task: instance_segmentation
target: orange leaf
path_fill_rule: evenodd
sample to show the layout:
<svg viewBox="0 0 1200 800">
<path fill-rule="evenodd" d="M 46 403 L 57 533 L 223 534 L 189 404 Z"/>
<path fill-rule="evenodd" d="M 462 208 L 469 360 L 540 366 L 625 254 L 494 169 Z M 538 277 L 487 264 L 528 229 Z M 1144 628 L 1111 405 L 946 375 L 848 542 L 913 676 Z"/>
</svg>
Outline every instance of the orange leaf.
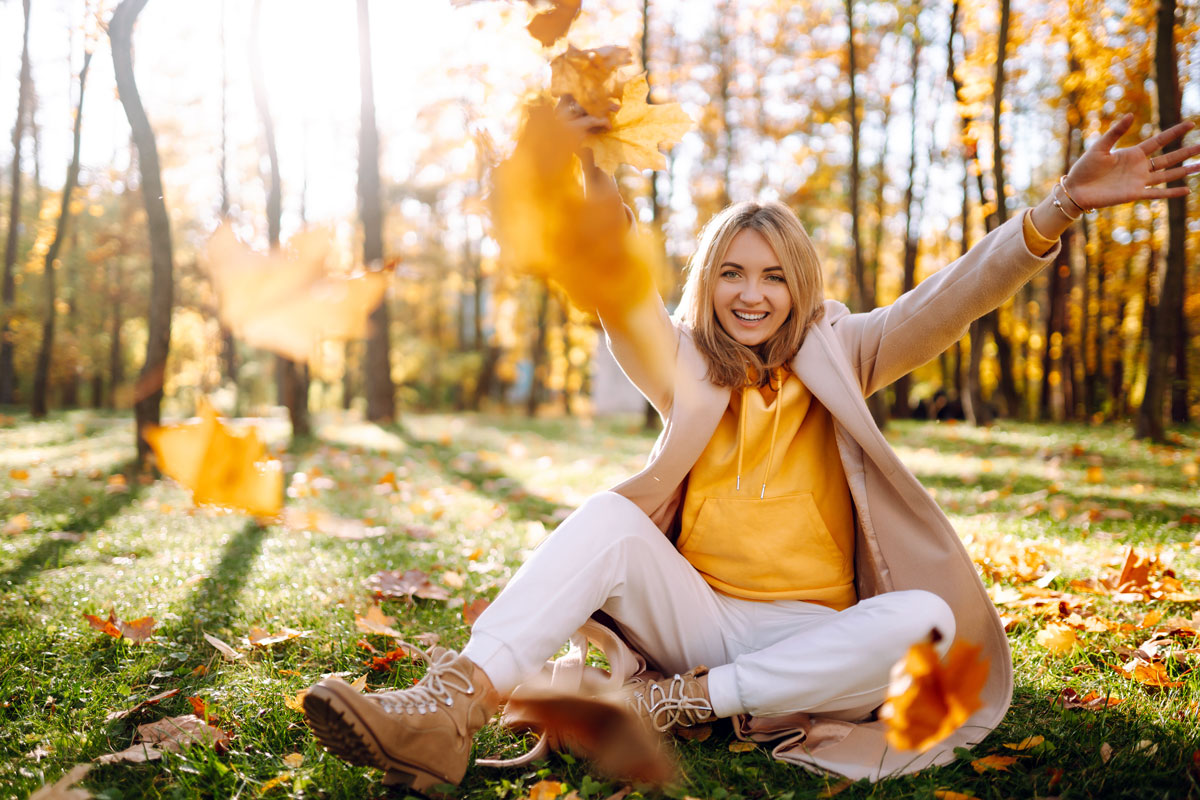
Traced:
<svg viewBox="0 0 1200 800">
<path fill-rule="evenodd" d="M 607 117 L 609 113 L 617 109 L 621 91 L 617 70 L 631 61 L 631 52 L 625 47 L 610 46 L 587 50 L 580 50 L 569 44 L 567 50 L 551 61 L 551 93 L 558 97 L 569 95 L 590 115 L 597 117 Z"/>
<path fill-rule="evenodd" d="M 404 571 L 381 571 L 367 580 L 368 587 L 381 597 L 410 598 L 415 597 L 436 600 L 449 600 L 449 592 L 446 588 L 432 582 L 424 571 L 417 569 L 411 569 Z"/>
<path fill-rule="evenodd" d="M 580 11 L 581 5 L 581 0 L 550 0 L 552 8 L 535 16 L 527 26 L 528 32 L 544 46 L 548 47 L 565 35 Z"/>
<path fill-rule="evenodd" d="M 629 164 L 638 169 L 663 169 L 667 163 L 659 148 L 673 146 L 693 127 L 693 122 L 678 103 L 647 105 L 649 86 L 644 74 L 628 81 L 624 86 L 619 110 L 611 117 L 609 129 L 588 134 L 582 143 L 592 151 L 597 167 L 612 176 L 620 164 Z"/>
<path fill-rule="evenodd" d="M 540 780 L 531 787 L 527 796 L 528 800 L 552 800 L 562 793 L 564 786 L 561 782 L 548 780 Z"/>
<path fill-rule="evenodd" d="M 165 427 L 147 426 L 144 432 L 146 440 L 154 450 L 160 467 L 165 473 L 190 490 L 196 504 L 210 504 L 230 508 L 265 517 L 276 516 L 282 507 L 283 489 L 282 467 L 279 461 L 271 458 L 253 428 L 245 432 L 235 432 L 226 427 L 208 402 L 202 400 L 199 405 L 200 421 Z"/>
<path fill-rule="evenodd" d="M 4 535 L 14 535 L 22 533 L 30 527 L 30 519 L 27 513 L 23 512 L 14 516 L 8 520 L 3 529 Z"/>
<path fill-rule="evenodd" d="M 26 481 L 30 478 L 28 470 L 23 469 L 12 469 L 9 473 L 10 479 L 17 481 Z"/>
<path fill-rule="evenodd" d="M 490 605 L 490 601 L 485 598 L 480 597 L 468 604 L 464 605 L 462 614 L 465 623 L 469 626 L 473 625 L 474 623 L 483 612 Z"/>
<path fill-rule="evenodd" d="M 1078 643 L 1076 632 L 1067 626 L 1051 623 L 1043 630 L 1038 632 L 1035 639 L 1038 644 L 1056 655 L 1064 655 L 1072 652 Z"/>
<path fill-rule="evenodd" d="M 933 793 L 936 800 L 977 800 L 976 796 L 957 792 L 945 790 L 937 790 Z"/>
<path fill-rule="evenodd" d="M 990 770 L 999 771 L 1007 771 L 1010 766 L 1018 760 L 1018 756 L 1006 756 L 992 755 L 973 760 L 970 765 L 980 774 Z"/>
<path fill-rule="evenodd" d="M 149 616 L 145 616 L 128 622 L 118 620 L 116 624 L 123 636 L 131 641 L 140 642 L 150 639 L 153 635 L 153 630 L 157 624 L 155 619 Z"/>
<path fill-rule="evenodd" d="M 931 641 L 925 641 L 911 647 L 906 657 L 894 666 L 887 698 L 879 714 L 887 726 L 887 739 L 892 746 L 907 750 L 927 750 L 959 728 L 981 704 L 979 695 L 987 677 L 988 663 L 980 657 L 982 647 L 956 640 L 942 665 Z"/>
</svg>

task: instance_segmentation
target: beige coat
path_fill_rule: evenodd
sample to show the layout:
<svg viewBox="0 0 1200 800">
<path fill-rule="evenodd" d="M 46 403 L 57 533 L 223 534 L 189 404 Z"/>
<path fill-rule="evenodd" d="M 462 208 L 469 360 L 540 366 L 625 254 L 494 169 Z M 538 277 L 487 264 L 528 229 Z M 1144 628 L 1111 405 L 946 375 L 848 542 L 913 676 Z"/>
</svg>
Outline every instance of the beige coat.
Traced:
<svg viewBox="0 0 1200 800">
<path fill-rule="evenodd" d="M 964 335 L 970 322 L 1001 304 L 1057 255 L 1058 246 L 1040 258 L 1026 248 L 1020 214 L 891 305 L 855 315 L 839 302 L 826 301 L 824 318 L 811 329 L 792 363 L 793 371 L 830 411 L 836 423 L 837 443 L 857 513 L 856 581 L 860 598 L 894 590 L 923 589 L 939 594 L 955 612 L 958 638 L 981 644 L 990 669 L 980 708 L 961 729 L 929 752 L 918 754 L 888 747 L 879 721 L 853 724 L 799 714 L 784 718 L 739 718 L 738 735 L 753 739 L 783 741 L 772 750 L 776 758 L 858 779 L 905 773 L 954 760 L 953 748 L 978 743 L 1000 723 L 1010 703 L 1013 685 L 1011 658 L 1003 627 L 968 555 L 944 514 L 889 446 L 872 419 L 864 398 L 937 356 Z M 668 534 L 682 497 L 684 480 L 712 435 L 730 399 L 730 391 L 705 380 L 705 364 L 687 330 L 674 324 L 657 297 L 619 321 L 604 320 L 612 349 L 623 369 L 663 415 L 664 427 L 642 472 L 612 488 L 641 507 Z"/>
</svg>

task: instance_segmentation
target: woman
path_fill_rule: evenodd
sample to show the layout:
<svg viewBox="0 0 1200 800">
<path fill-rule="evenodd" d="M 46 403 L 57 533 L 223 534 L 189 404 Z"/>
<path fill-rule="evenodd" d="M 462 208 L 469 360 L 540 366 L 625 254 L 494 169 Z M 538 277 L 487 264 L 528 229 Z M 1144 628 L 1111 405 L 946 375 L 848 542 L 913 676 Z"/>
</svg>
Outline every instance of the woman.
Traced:
<svg viewBox="0 0 1200 800">
<path fill-rule="evenodd" d="M 335 677 L 319 682 L 305 697 L 306 716 L 322 743 L 347 761 L 383 768 L 386 782 L 410 783 L 415 789 L 461 780 L 469 760 L 471 738 L 494 714 L 502 698 L 531 676 L 593 612 L 604 611 L 631 645 L 670 678 L 640 685 L 631 703 L 658 729 L 736 715 L 743 735 L 790 737 L 775 755 L 807 766 L 873 779 L 952 760 L 954 747 L 976 743 L 1001 721 L 1012 695 L 1011 661 L 1002 625 L 950 523 L 886 443 L 870 416 L 864 398 L 936 356 L 963 335 L 970 322 L 998 306 L 1055 257 L 1059 235 L 1087 209 L 1187 193 L 1187 188 L 1150 188 L 1200 171 L 1200 165 L 1182 165 L 1200 145 L 1151 156 L 1192 128 L 1186 122 L 1128 149 L 1110 150 L 1133 122 L 1127 115 L 1090 147 L 1046 199 L 988 235 L 962 257 L 886 307 L 857 315 L 823 297 L 820 268 L 810 241 L 795 216 L 782 204 L 736 204 L 711 220 L 691 261 L 678 320 L 671 320 L 656 293 L 599 311 L 617 361 L 664 418 L 664 428 L 642 473 L 588 500 L 541 545 L 476 623 L 463 653 L 435 649 L 427 675 L 413 689 L 362 696 Z M 931 633 L 943 653 L 956 635 L 980 644 L 991 668 L 980 708 L 956 734 L 921 756 L 889 749 L 873 712 L 884 699 L 890 666 Z"/>
</svg>

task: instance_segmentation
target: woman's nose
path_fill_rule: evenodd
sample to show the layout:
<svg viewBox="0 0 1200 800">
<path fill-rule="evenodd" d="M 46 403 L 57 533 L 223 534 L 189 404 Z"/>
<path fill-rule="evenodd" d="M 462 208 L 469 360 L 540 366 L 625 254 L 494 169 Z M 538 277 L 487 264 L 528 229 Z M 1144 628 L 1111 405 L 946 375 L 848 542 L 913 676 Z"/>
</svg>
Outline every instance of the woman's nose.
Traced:
<svg viewBox="0 0 1200 800">
<path fill-rule="evenodd" d="M 762 299 L 763 295 L 758 281 L 750 280 L 746 281 L 740 293 L 740 296 L 743 302 L 750 303 L 757 302 Z"/>
</svg>

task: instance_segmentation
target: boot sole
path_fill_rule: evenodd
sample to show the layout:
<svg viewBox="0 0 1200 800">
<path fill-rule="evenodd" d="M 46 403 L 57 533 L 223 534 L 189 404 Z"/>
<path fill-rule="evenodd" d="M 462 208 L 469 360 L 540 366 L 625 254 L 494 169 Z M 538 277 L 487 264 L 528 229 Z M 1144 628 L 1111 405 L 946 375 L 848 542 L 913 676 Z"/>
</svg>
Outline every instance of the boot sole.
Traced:
<svg viewBox="0 0 1200 800">
<path fill-rule="evenodd" d="M 389 753 L 371 729 L 350 704 L 344 701 L 335 689 L 319 685 L 309 690 L 304 699 L 303 705 L 307 722 L 321 744 L 338 757 L 353 765 L 375 767 L 385 771 L 383 783 L 388 786 L 407 786 L 418 791 L 424 791 L 440 784 L 457 785 L 458 781 L 430 772 L 421 765 L 412 764 Z"/>
</svg>

